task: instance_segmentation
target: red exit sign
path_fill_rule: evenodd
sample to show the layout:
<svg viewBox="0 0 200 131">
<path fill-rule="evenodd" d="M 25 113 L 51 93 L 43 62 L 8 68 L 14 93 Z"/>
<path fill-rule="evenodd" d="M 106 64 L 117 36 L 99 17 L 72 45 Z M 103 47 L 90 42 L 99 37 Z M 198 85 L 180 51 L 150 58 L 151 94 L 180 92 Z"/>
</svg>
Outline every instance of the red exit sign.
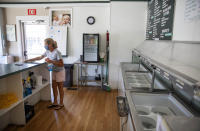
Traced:
<svg viewBox="0 0 200 131">
<path fill-rule="evenodd" d="M 28 9 L 28 15 L 36 15 L 36 9 Z"/>
</svg>

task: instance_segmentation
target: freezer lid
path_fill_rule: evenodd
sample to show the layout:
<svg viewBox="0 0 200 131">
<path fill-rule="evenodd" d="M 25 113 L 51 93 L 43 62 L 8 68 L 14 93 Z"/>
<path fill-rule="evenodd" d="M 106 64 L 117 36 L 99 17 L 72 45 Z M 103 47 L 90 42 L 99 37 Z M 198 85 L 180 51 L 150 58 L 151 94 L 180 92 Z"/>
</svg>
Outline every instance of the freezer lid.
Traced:
<svg viewBox="0 0 200 131">
<path fill-rule="evenodd" d="M 172 117 L 164 116 L 164 118 L 166 121 L 168 125 L 172 131 L 200 131 L 200 118 L 196 117 L 189 118 L 185 117 L 180 117 L 182 116 L 176 117 Z"/>
</svg>

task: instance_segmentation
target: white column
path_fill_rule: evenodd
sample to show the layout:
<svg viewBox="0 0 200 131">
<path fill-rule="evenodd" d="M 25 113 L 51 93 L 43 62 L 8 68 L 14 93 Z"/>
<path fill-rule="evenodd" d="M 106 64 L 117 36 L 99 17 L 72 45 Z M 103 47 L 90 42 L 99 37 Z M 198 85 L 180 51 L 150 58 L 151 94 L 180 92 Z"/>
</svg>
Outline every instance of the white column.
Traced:
<svg viewBox="0 0 200 131">
<path fill-rule="evenodd" d="M 6 51 L 4 47 L 5 43 L 5 39 L 4 26 L 5 28 L 4 23 L 4 19 L 3 14 L 4 16 L 3 11 L 3 10 L 4 9 L 0 8 L 0 56 L 5 55 Z"/>
<path fill-rule="evenodd" d="M 111 23 L 110 48 L 109 75 L 109 84 L 110 84 L 112 88 L 118 88 L 117 84 L 119 79 L 119 74 L 120 62 L 131 62 L 131 53 L 133 49 L 145 40 L 146 19 L 147 17 L 147 2 L 140 2 L 132 1 L 130 2 L 111 2 Z"/>
</svg>

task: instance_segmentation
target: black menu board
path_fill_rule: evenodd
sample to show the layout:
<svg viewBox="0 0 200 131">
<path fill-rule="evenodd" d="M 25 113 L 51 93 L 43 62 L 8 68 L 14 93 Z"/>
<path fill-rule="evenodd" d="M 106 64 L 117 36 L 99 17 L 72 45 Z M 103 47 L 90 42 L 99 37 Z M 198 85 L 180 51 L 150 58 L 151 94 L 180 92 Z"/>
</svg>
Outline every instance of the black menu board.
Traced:
<svg viewBox="0 0 200 131">
<path fill-rule="evenodd" d="M 148 8 L 147 23 L 146 36 L 146 40 L 170 40 L 172 39 L 173 31 L 173 26 L 174 12 L 174 8 L 175 0 L 152 0 L 148 2 Z"/>
</svg>

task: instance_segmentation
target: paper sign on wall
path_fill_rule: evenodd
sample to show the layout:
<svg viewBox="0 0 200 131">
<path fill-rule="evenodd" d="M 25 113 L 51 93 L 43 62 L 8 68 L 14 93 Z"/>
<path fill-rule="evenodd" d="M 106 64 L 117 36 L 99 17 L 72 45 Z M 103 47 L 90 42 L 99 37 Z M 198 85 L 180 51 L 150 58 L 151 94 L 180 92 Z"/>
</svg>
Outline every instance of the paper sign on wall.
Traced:
<svg viewBox="0 0 200 131">
<path fill-rule="evenodd" d="M 16 34 L 15 29 L 15 25 L 6 25 L 6 31 L 7 41 L 16 41 Z"/>
<path fill-rule="evenodd" d="M 67 55 L 67 26 L 50 26 L 48 32 L 47 36 L 53 39 L 57 42 L 58 49 L 64 57 L 65 56 Z"/>
</svg>

